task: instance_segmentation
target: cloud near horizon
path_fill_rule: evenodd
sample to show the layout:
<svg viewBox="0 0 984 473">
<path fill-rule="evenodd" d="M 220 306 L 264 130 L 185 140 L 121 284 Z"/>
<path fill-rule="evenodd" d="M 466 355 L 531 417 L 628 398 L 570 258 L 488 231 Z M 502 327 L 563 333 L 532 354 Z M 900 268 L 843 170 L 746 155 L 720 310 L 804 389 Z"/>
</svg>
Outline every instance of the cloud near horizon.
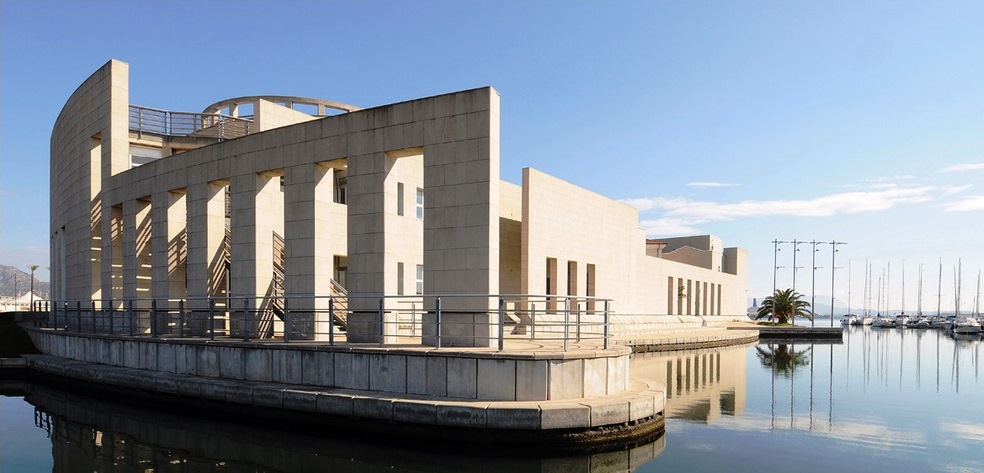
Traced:
<svg viewBox="0 0 984 473">
<path fill-rule="evenodd" d="M 973 195 L 971 196 L 966 196 L 961 200 L 947 203 L 943 205 L 943 210 L 951 212 L 961 212 L 980 211 L 984 210 L 984 195 Z"/>
<path fill-rule="evenodd" d="M 686 185 L 690 187 L 701 188 L 729 187 L 738 186 L 738 184 L 730 183 L 714 182 L 700 181 L 687 183 Z"/>
<path fill-rule="evenodd" d="M 941 169 L 936 172 L 941 173 L 960 172 L 965 171 L 984 170 L 984 162 L 980 163 L 968 163 L 949 166 Z"/>
<path fill-rule="evenodd" d="M 685 198 L 665 198 L 661 197 L 625 199 L 621 201 L 634 207 L 642 213 L 661 213 L 657 218 L 646 219 L 639 223 L 652 235 L 673 235 L 701 233 L 697 226 L 709 222 L 733 220 L 737 218 L 790 216 L 803 217 L 827 217 L 836 215 L 883 211 L 902 205 L 932 201 L 941 195 L 951 195 L 966 190 L 970 186 L 950 187 L 927 186 L 911 187 L 884 185 L 874 190 L 837 193 L 804 200 L 748 200 L 735 203 L 724 203 L 692 200 Z M 945 205 L 943 209 L 955 211 L 978 210 L 978 206 L 984 205 L 984 196 L 974 196 Z"/>
</svg>

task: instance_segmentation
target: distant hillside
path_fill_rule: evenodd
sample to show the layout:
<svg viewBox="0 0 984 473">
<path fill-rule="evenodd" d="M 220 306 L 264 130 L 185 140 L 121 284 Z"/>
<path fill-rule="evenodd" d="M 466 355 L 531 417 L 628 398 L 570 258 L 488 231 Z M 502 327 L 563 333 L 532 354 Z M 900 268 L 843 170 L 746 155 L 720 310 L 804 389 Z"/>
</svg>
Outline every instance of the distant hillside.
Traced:
<svg viewBox="0 0 984 473">
<path fill-rule="evenodd" d="M 15 276 L 16 278 L 16 290 L 18 296 L 27 293 L 30 289 L 30 273 L 24 267 L 24 270 L 12 266 L 0 265 L 0 296 L 9 297 L 15 296 Z M 48 298 L 50 293 L 50 283 L 39 281 L 35 276 L 34 290 L 35 294 L 43 298 Z"/>
</svg>

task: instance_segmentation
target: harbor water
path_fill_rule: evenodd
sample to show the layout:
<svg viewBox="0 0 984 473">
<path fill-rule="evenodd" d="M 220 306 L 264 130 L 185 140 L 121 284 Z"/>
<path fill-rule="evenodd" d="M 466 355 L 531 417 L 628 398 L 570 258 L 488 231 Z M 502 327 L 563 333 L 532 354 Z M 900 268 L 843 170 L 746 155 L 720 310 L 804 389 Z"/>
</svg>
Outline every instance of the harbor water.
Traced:
<svg viewBox="0 0 984 473">
<path fill-rule="evenodd" d="M 880 329 L 868 327 L 845 327 L 843 342 L 762 343 L 711 349 L 633 355 L 632 375 L 656 380 L 667 385 L 667 421 L 665 434 L 653 444 L 634 446 L 629 451 L 555 455 L 500 449 L 463 449 L 448 445 L 426 445 L 398 438 L 354 437 L 344 432 L 296 432 L 288 425 L 250 423 L 240 418 L 217 418 L 117 402 L 104 396 L 94 397 L 36 383 L 3 381 L 0 399 L 0 471 L 7 473 L 36 472 L 142 472 L 473 471 L 663 471 L 850 472 L 984 472 L 984 388 L 980 337 L 957 339 L 936 329 Z"/>
</svg>

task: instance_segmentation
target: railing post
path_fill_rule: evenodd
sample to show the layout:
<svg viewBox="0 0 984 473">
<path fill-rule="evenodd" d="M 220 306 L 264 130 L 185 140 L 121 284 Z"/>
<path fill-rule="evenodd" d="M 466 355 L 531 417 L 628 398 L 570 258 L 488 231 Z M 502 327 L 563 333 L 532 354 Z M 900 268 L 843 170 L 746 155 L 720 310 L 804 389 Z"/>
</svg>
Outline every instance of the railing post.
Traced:
<svg viewBox="0 0 984 473">
<path fill-rule="evenodd" d="M 378 305 L 379 326 L 379 330 L 380 344 L 383 345 L 385 344 L 384 314 L 384 298 L 380 297 Z"/>
<path fill-rule="evenodd" d="M 531 331 L 531 340 L 535 340 L 535 329 L 536 325 L 535 318 L 535 303 L 530 303 L 530 319 Z"/>
<path fill-rule="evenodd" d="M 95 302 L 94 300 L 90 300 L 90 310 L 92 317 L 92 325 L 93 323 L 92 333 L 97 333 L 97 319 L 95 307 Z"/>
<path fill-rule="evenodd" d="M 329 345 L 334 345 L 334 297 L 329 295 Z"/>
<path fill-rule="evenodd" d="M 68 301 L 63 301 L 63 309 L 62 320 L 64 324 L 64 330 L 68 330 L 69 326 L 68 315 Z"/>
<path fill-rule="evenodd" d="M 575 302 L 575 313 L 576 335 L 576 340 L 579 341 L 581 340 L 581 309 L 580 302 Z"/>
<path fill-rule="evenodd" d="M 135 333 L 135 324 L 133 306 L 133 300 L 127 300 L 127 315 L 129 322 L 129 328 L 130 336 L 133 336 Z"/>
<path fill-rule="evenodd" d="M 569 337 L 570 308 L 570 297 L 565 297 L 564 305 L 564 309 L 563 340 L 563 350 L 568 351 Z"/>
<path fill-rule="evenodd" d="M 109 321 L 109 334 L 112 335 L 115 333 L 114 324 L 114 317 L 113 310 L 112 299 L 108 299 L 103 301 L 104 306 L 103 309 L 107 312 Z"/>
<path fill-rule="evenodd" d="M 178 316 L 178 321 L 179 337 L 183 338 L 184 336 L 185 313 L 184 308 L 184 299 L 179 299 Z"/>
<path fill-rule="evenodd" d="M 244 323 L 243 330 L 244 336 L 243 341 L 249 342 L 249 306 L 248 302 L 249 298 L 244 296 L 244 300 L 243 323 Z"/>
<path fill-rule="evenodd" d="M 151 334 L 152 338 L 157 338 L 157 299 L 151 299 L 151 312 L 150 316 Z"/>
<path fill-rule="evenodd" d="M 81 312 L 81 305 L 80 301 L 76 301 L 76 317 L 77 325 L 76 330 L 80 333 L 82 332 L 81 323 L 82 323 Z"/>
<path fill-rule="evenodd" d="M 214 298 L 210 297 L 208 299 L 209 320 L 209 324 L 210 340 L 215 340 L 215 302 Z"/>
<path fill-rule="evenodd" d="M 290 320 L 289 313 L 290 315 L 289 304 L 289 299 L 286 297 L 283 298 L 284 302 L 283 304 L 284 308 L 284 342 L 289 344 L 290 338 Z M 314 322 L 314 318 L 312 316 L 312 323 Z"/>
<path fill-rule="evenodd" d="M 604 306 L 604 322 L 603 320 L 604 327 L 604 333 L 603 348 L 608 350 L 609 346 L 610 324 L 609 301 L 605 299 Z"/>
<path fill-rule="evenodd" d="M 435 309 L 436 314 L 436 348 L 439 349 L 441 348 L 442 338 L 442 331 L 441 298 L 437 296 Z"/>
<path fill-rule="evenodd" d="M 504 300 L 500 295 L 499 299 L 498 310 L 498 351 L 504 351 L 504 330 L 505 308 L 505 304 Z"/>
</svg>

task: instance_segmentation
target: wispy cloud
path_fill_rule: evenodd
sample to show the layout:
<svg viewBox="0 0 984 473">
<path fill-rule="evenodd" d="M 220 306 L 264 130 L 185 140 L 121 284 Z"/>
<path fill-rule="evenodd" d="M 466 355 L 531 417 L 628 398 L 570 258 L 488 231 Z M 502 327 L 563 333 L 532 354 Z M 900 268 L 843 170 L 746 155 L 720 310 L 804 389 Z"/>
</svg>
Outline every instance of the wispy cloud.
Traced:
<svg viewBox="0 0 984 473">
<path fill-rule="evenodd" d="M 984 170 L 984 162 L 980 163 L 968 163 L 949 166 L 938 170 L 937 172 L 940 173 L 958 172 L 967 171 Z"/>
<path fill-rule="evenodd" d="M 961 200 L 944 204 L 943 208 L 945 211 L 956 212 L 961 212 L 980 211 L 984 210 L 984 195 L 974 195 L 972 196 L 967 196 Z"/>
<path fill-rule="evenodd" d="M 729 183 L 716 182 L 700 181 L 687 183 L 686 185 L 690 187 L 701 188 L 729 187 L 737 186 L 739 184 Z"/>
<path fill-rule="evenodd" d="M 674 235 L 700 232 L 697 226 L 708 222 L 732 220 L 740 218 L 795 216 L 800 217 L 828 217 L 836 215 L 874 212 L 888 210 L 902 205 L 932 201 L 942 195 L 951 195 L 966 190 L 968 186 L 956 187 L 921 186 L 911 187 L 888 184 L 866 191 L 836 193 L 809 199 L 777 200 L 748 200 L 735 203 L 725 203 L 676 198 L 659 197 L 626 199 L 622 201 L 644 213 L 661 213 L 658 217 L 641 221 L 642 226 L 652 234 Z M 948 205 L 946 210 L 977 210 L 979 205 L 984 205 L 980 200 L 968 198 Z"/>
</svg>

